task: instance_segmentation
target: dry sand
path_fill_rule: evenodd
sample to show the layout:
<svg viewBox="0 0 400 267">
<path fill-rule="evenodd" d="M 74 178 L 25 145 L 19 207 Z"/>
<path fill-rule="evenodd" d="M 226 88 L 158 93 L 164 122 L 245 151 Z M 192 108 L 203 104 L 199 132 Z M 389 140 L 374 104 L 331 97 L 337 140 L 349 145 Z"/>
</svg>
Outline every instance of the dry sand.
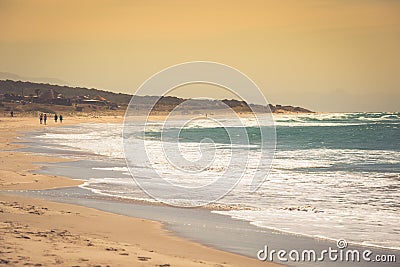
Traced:
<svg viewBox="0 0 400 267">
<path fill-rule="evenodd" d="M 12 195 L 12 191 L 4 190 L 33 189 L 39 189 L 74 186 L 80 184 L 80 181 L 61 177 L 33 174 L 29 171 L 39 168 L 34 162 L 51 162 L 63 160 L 13 151 L 18 146 L 12 143 L 20 132 L 51 126 L 39 125 L 37 118 L 0 118 L 0 264 L 6 264 L 12 266 L 166 266 L 274 266 L 274 264 L 260 262 L 246 257 L 213 249 L 191 241 L 176 237 L 162 227 L 161 223 L 118 215 L 78 206 L 57 203 Z M 75 117 L 65 119 L 63 125 L 74 124 L 84 122 L 122 122 L 122 117 L 111 117 L 95 118 Z M 55 126 L 54 122 L 50 120 L 48 125 Z"/>
</svg>

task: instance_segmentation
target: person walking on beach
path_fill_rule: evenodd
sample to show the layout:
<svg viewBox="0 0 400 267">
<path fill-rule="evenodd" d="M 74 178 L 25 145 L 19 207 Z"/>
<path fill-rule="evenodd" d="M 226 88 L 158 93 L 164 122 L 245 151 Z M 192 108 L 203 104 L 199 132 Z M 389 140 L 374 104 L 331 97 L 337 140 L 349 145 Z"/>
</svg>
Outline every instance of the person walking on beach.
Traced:
<svg viewBox="0 0 400 267">
<path fill-rule="evenodd" d="M 60 113 L 59 118 L 61 124 L 63 120 L 63 117 Z"/>
<path fill-rule="evenodd" d="M 40 121 L 40 124 L 42 124 L 43 118 L 43 113 L 40 113 L 39 117 Z"/>
<path fill-rule="evenodd" d="M 54 120 L 56 124 L 57 123 L 58 117 L 56 113 L 54 116 Z"/>
<path fill-rule="evenodd" d="M 14 112 L 12 110 L 10 113 L 11 118 L 12 117 L 14 117 Z"/>
<path fill-rule="evenodd" d="M 44 125 L 46 125 L 47 119 L 47 114 L 45 113 L 43 117 L 44 123 Z"/>
</svg>

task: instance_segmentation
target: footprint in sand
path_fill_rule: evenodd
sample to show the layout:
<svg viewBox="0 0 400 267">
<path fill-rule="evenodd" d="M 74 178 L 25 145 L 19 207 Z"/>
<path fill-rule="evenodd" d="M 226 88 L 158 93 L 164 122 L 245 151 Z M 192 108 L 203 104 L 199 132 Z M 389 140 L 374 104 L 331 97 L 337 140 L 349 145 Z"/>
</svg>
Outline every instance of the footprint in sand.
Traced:
<svg viewBox="0 0 400 267">
<path fill-rule="evenodd" d="M 139 261 L 147 261 L 151 259 L 150 257 L 140 256 L 137 257 Z"/>
</svg>

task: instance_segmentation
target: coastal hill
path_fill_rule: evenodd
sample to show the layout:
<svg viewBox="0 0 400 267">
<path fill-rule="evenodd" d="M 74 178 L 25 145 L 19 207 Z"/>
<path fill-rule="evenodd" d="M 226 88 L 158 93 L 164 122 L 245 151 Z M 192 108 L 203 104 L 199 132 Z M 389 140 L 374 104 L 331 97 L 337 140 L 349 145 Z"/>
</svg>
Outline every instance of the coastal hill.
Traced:
<svg viewBox="0 0 400 267">
<path fill-rule="evenodd" d="M 108 110 L 125 110 L 131 99 L 132 95 L 127 94 L 110 92 L 93 88 L 75 87 L 25 81 L 0 80 L 0 110 L 4 111 L 29 112 L 41 111 L 42 112 L 55 113 L 59 110 L 70 113 L 75 112 L 104 112 Z M 244 113 L 251 112 L 251 110 L 268 112 L 268 108 L 262 105 L 250 104 L 242 101 L 231 99 L 225 99 L 221 101 L 202 99 L 200 100 L 191 100 L 189 105 L 185 106 L 183 112 L 187 114 L 194 113 L 204 110 L 215 111 L 222 110 L 227 106 L 240 113 Z M 159 99 L 152 111 L 153 114 L 160 114 L 169 113 L 177 106 L 188 100 L 172 96 L 166 96 Z M 285 105 L 274 105 L 270 104 L 269 107 L 273 113 L 313 113 L 310 110 L 300 107 Z M 158 98 L 157 96 L 139 96 L 141 102 L 144 106 Z M 139 105 L 138 110 L 141 109 Z"/>
</svg>

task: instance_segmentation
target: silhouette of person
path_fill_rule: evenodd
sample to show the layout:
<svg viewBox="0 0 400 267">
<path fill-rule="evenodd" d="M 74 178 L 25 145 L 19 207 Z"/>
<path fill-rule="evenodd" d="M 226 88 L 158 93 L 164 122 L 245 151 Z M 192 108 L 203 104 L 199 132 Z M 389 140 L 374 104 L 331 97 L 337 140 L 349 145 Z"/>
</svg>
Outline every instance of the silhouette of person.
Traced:
<svg viewBox="0 0 400 267">
<path fill-rule="evenodd" d="M 42 124 L 43 118 L 43 113 L 40 113 L 39 117 L 40 121 L 40 124 Z"/>
<path fill-rule="evenodd" d="M 63 120 L 63 117 L 60 113 L 59 118 L 61 124 Z"/>
<path fill-rule="evenodd" d="M 45 113 L 43 117 L 44 123 L 46 126 L 47 118 L 47 114 Z"/>
<path fill-rule="evenodd" d="M 54 116 L 54 120 L 56 124 L 57 123 L 58 117 L 56 113 Z"/>
<path fill-rule="evenodd" d="M 10 113 L 11 118 L 12 117 L 14 117 L 14 112 L 12 110 Z"/>
</svg>

